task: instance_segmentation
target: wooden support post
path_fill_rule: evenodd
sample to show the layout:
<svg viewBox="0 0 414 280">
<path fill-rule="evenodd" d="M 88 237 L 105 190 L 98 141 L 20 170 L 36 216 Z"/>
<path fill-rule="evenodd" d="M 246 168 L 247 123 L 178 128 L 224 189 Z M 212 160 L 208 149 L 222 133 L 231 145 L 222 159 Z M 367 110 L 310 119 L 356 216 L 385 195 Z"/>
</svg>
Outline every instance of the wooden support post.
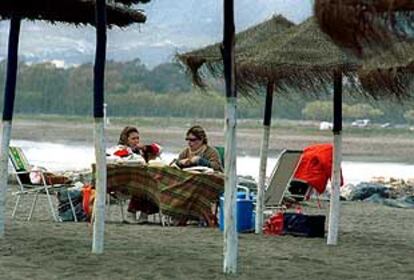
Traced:
<svg viewBox="0 0 414 280">
<path fill-rule="evenodd" d="M 104 100 L 104 74 L 106 58 L 106 0 L 96 0 L 96 32 L 97 36 L 96 43 L 96 51 L 94 71 L 94 135 L 96 166 L 96 172 L 95 176 L 96 180 L 96 194 L 94 208 L 93 239 L 92 246 L 92 253 L 99 254 L 103 253 L 104 247 L 104 235 L 105 213 L 106 185 L 107 178 L 106 157 L 105 151 L 106 147 L 104 124 L 104 112 L 103 108 Z"/>
<path fill-rule="evenodd" d="M 11 17 L 8 47 L 7 74 L 5 85 L 4 103 L 2 123 L 2 131 L 0 159 L 0 234 L 0 238 L 4 238 L 5 230 L 5 205 L 8 182 L 7 183 L 8 175 L 8 154 L 11 135 L 13 113 L 14 109 L 15 94 L 18 63 L 18 53 L 20 29 L 21 21 L 20 17 Z"/>
<path fill-rule="evenodd" d="M 237 174 L 236 169 L 237 147 L 236 143 L 237 95 L 235 85 L 235 73 L 234 54 L 235 36 L 234 13 L 234 4 L 233 0 L 224 0 L 224 29 L 222 51 L 226 89 L 226 106 L 225 135 L 226 139 L 225 148 L 225 183 L 224 206 L 224 259 L 223 272 L 227 274 L 237 274 L 238 244 L 238 238 L 236 226 L 236 200 Z"/>
<path fill-rule="evenodd" d="M 268 154 L 270 133 L 273 100 L 274 82 L 270 81 L 267 86 L 265 108 L 263 126 L 263 135 L 260 153 L 260 162 L 259 177 L 257 197 L 256 203 L 256 207 L 255 234 L 262 234 L 263 222 L 264 196 L 264 191 L 266 174 Z"/>
<path fill-rule="evenodd" d="M 328 233 L 327 244 L 330 245 L 337 245 L 340 214 L 340 195 L 341 173 L 342 149 L 342 138 L 341 134 L 342 128 L 342 72 L 335 72 L 334 75 L 334 123 L 333 130 L 334 140 L 333 159 L 332 182 L 330 204 L 330 209 Z"/>
</svg>

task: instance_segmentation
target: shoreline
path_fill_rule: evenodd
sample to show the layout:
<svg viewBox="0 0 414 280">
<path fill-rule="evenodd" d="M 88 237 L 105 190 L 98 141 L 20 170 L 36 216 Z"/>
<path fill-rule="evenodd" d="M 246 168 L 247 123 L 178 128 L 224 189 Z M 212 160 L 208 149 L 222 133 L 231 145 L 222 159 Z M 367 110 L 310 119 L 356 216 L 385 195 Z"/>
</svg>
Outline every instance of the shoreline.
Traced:
<svg viewBox="0 0 414 280">
<path fill-rule="evenodd" d="M 368 130 L 357 132 L 345 130 L 343 136 L 343 161 L 401 163 L 414 164 L 414 138 L 413 133 L 399 133 L 393 134 L 388 131 L 383 135 L 378 135 L 376 130 Z M 52 118 L 48 121 L 34 118 L 24 120 L 20 117 L 13 121 L 12 140 L 23 140 L 37 142 L 47 142 L 60 144 L 93 146 L 93 124 L 86 118 L 82 120 L 65 120 Z M 165 152 L 178 153 L 186 146 L 184 134 L 189 127 L 195 124 L 199 124 L 206 128 L 208 134 L 209 142 L 214 146 L 224 146 L 224 135 L 222 123 L 218 120 L 198 120 L 188 119 L 187 121 L 180 119 L 175 123 L 174 119 L 169 119 L 157 126 L 158 119 L 147 119 L 139 128 L 143 143 L 157 142 L 163 146 Z M 284 149 L 301 149 L 311 144 L 333 142 L 331 131 L 319 131 L 313 124 L 290 121 L 286 124 L 272 127 L 269 146 L 269 154 L 275 157 Z M 243 121 L 237 131 L 238 156 L 259 156 L 262 136 L 262 128 L 260 123 L 256 120 Z M 108 146 L 115 145 L 118 139 L 120 132 L 124 126 L 134 124 L 137 120 L 114 120 L 106 130 Z"/>
</svg>

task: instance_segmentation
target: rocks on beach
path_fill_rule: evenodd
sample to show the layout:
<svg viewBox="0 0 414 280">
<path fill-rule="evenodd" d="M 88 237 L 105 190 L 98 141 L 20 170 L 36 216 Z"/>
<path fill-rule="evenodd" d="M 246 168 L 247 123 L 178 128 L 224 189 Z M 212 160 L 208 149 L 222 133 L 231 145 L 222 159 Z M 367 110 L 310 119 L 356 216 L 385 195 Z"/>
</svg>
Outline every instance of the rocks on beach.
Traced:
<svg viewBox="0 0 414 280">
<path fill-rule="evenodd" d="M 349 184 L 341 188 L 341 196 L 348 200 L 356 201 L 356 200 L 368 202 L 384 204 L 392 207 L 405 208 L 414 208 L 414 177 L 406 180 L 391 178 L 379 177 L 375 177 L 369 182 L 362 182 L 356 185 Z"/>
</svg>

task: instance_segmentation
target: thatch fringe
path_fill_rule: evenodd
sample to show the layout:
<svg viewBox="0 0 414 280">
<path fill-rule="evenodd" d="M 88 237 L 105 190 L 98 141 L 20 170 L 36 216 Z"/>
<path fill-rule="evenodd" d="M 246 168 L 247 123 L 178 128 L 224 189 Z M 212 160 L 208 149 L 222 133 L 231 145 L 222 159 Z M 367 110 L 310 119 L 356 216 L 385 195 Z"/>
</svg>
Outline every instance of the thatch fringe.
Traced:
<svg viewBox="0 0 414 280">
<path fill-rule="evenodd" d="M 322 30 L 328 34 L 337 44 L 351 51 L 364 58 L 364 65 L 358 72 L 359 79 L 363 88 L 372 95 L 379 96 L 395 97 L 400 100 L 412 96 L 412 81 L 413 75 L 412 62 L 414 58 L 414 35 L 414 1 L 408 0 L 317 0 L 315 4 L 315 13 Z"/>
<path fill-rule="evenodd" d="M 295 66 L 291 65 L 286 65 L 277 69 L 270 67 L 255 65 L 241 65 L 238 70 L 237 74 L 238 80 L 243 84 L 247 82 L 253 85 L 265 87 L 268 81 L 275 80 L 275 91 L 281 94 L 289 94 L 293 92 L 301 92 L 313 97 L 317 97 L 331 92 L 333 88 L 334 72 L 337 71 L 343 73 L 349 87 L 352 88 L 354 93 L 370 95 L 368 92 L 363 92 L 355 75 L 356 69 L 353 65 L 330 65 L 330 67 L 322 67 L 318 66 L 310 67 L 303 67 L 299 65 Z"/>
<path fill-rule="evenodd" d="M 316 0 L 315 5 L 315 14 L 322 30 L 330 36 L 337 44 L 353 51 L 357 54 L 363 56 L 366 48 L 373 50 L 380 48 L 390 48 L 390 42 L 394 42 L 398 39 L 408 40 L 414 39 L 413 35 L 414 29 L 414 1 L 410 0 Z"/>
<path fill-rule="evenodd" d="M 52 23 L 59 22 L 70 23 L 78 25 L 86 24 L 95 25 L 95 10 L 96 0 L 41 0 L 37 1 L 15 0 L 0 0 L 0 17 L 3 19 L 8 19 L 14 16 L 19 16 L 31 20 L 44 20 Z M 140 10 L 132 9 L 120 4 L 107 4 L 107 13 L 108 25 L 109 27 L 114 26 L 124 27 L 134 23 L 143 23 L 147 20 L 145 14 Z"/>
<path fill-rule="evenodd" d="M 193 56 L 177 55 L 176 56 L 176 57 L 181 64 L 185 66 L 186 71 L 192 78 L 193 84 L 203 89 L 207 86 L 203 79 L 200 75 L 199 70 L 202 65 L 207 61 L 205 58 Z"/>
<path fill-rule="evenodd" d="M 223 69 L 221 51 L 220 52 L 221 43 L 216 43 L 207 47 L 186 53 L 177 55 L 176 57 L 185 67 L 188 73 L 191 75 L 194 85 L 204 89 L 207 85 L 205 79 L 209 77 L 222 78 Z M 236 35 L 236 41 L 235 52 L 237 56 L 236 59 L 236 72 L 237 68 L 238 58 L 262 41 L 281 33 L 294 25 L 294 24 L 282 16 L 278 15 L 279 16 L 273 16 L 271 19 L 247 29 L 241 32 Z M 257 91 L 257 85 L 247 80 L 240 81 L 240 79 L 236 81 L 237 90 L 242 93 L 245 97 L 252 98 L 253 96 L 252 92 Z"/>
<path fill-rule="evenodd" d="M 242 78 L 242 82 L 247 81 L 252 84 L 256 84 L 265 85 L 267 81 L 273 80 L 276 84 L 275 90 L 279 92 L 306 91 L 307 94 L 318 95 L 331 91 L 333 84 L 333 72 L 339 71 L 346 75 L 350 81 L 354 80 L 351 75 L 360 67 L 360 62 L 356 58 L 345 53 L 332 42 L 319 28 L 314 18 L 311 18 L 299 25 L 289 29 L 281 35 L 274 36 L 265 41 L 258 44 L 248 52 L 246 52 L 238 58 L 238 75 Z M 350 83 L 354 87 L 358 88 L 357 83 Z"/>
<path fill-rule="evenodd" d="M 412 71 L 410 72 L 405 69 L 397 68 L 391 68 L 389 69 L 379 69 L 368 71 L 361 69 L 358 73 L 359 78 L 362 85 L 366 91 L 375 93 L 377 97 L 378 96 L 382 96 L 387 97 L 392 96 L 399 100 L 401 100 L 412 97 L 410 93 L 413 89 L 413 84 L 414 72 Z"/>
</svg>

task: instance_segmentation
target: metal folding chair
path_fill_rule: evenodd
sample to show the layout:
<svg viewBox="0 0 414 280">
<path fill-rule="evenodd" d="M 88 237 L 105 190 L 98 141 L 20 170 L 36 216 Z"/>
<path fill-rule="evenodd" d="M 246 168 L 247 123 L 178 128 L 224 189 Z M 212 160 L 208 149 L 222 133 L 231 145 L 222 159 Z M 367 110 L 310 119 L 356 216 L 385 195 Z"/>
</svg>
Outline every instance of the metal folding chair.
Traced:
<svg viewBox="0 0 414 280">
<path fill-rule="evenodd" d="M 31 165 L 29 163 L 21 148 L 11 146 L 9 149 L 9 158 L 12 164 L 17 183 L 18 183 L 18 190 L 12 194 L 16 196 L 15 205 L 12 214 L 12 218 L 14 219 L 20 204 L 22 196 L 27 195 L 34 195 L 34 196 L 27 220 L 30 221 L 36 206 L 37 199 L 39 194 L 45 194 L 47 197 L 49 210 L 52 217 L 56 222 L 60 221 L 57 216 L 53 204 L 51 194 L 63 188 L 70 186 L 66 184 L 53 184 L 48 182 L 45 172 L 41 170 L 37 170 L 34 172 L 39 172 L 41 180 L 39 184 L 32 184 L 30 180 Z M 75 222 L 77 219 L 74 207 L 69 192 L 67 192 L 69 201 Z"/>
<path fill-rule="evenodd" d="M 284 149 L 280 154 L 278 158 L 275 166 L 269 179 L 269 181 L 264 197 L 264 204 L 266 208 L 280 208 L 284 197 L 291 180 L 296 170 L 301 157 L 304 151 L 298 150 L 290 150 Z"/>
</svg>

